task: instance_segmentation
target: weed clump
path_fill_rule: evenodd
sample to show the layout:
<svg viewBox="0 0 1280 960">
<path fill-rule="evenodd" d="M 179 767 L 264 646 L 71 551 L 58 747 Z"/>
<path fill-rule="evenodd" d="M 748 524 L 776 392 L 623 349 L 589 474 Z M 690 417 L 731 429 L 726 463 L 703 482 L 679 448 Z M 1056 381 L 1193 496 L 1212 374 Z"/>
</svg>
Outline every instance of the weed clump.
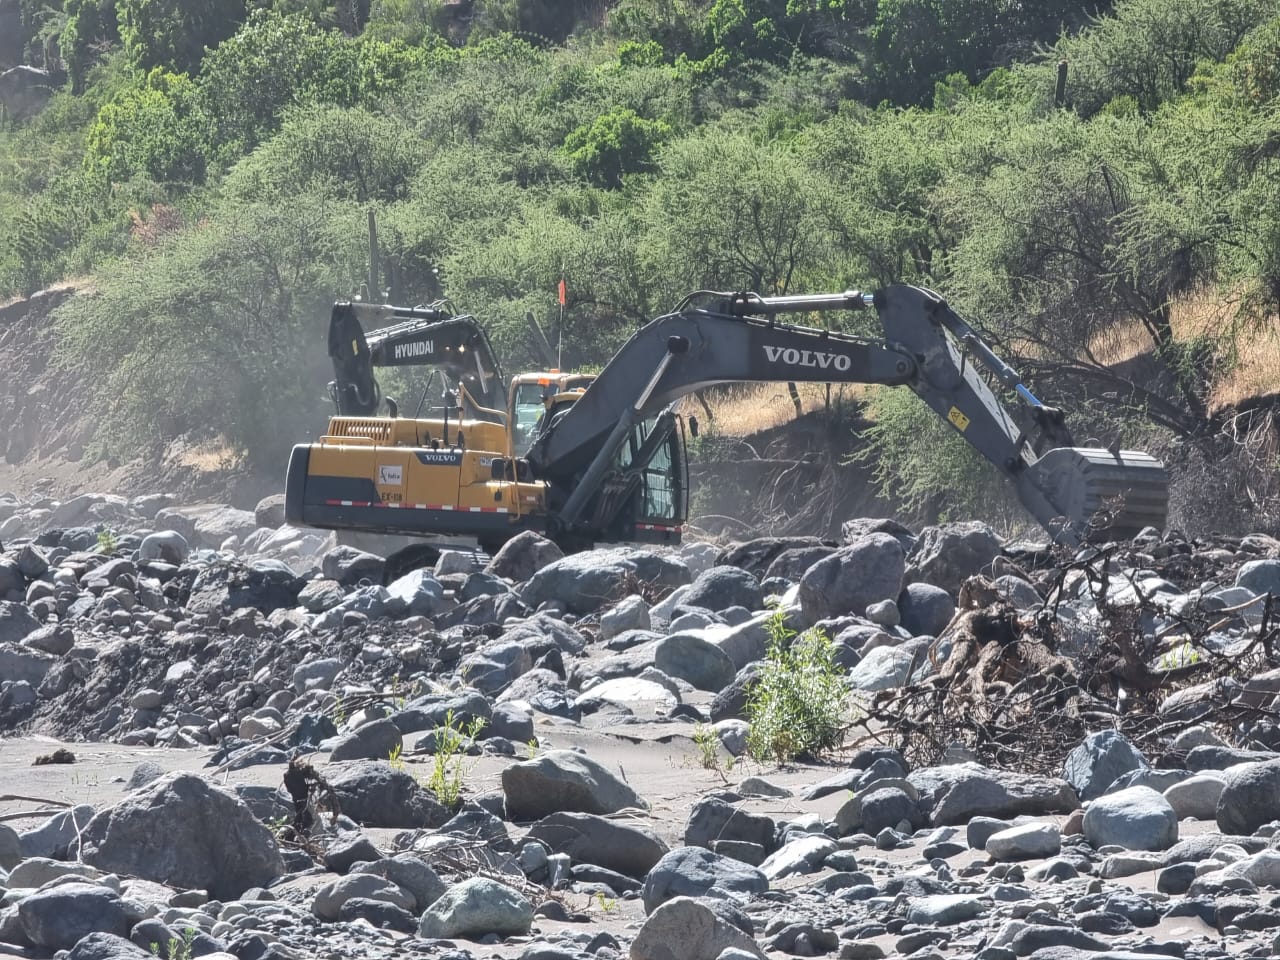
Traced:
<svg viewBox="0 0 1280 960">
<path fill-rule="evenodd" d="M 824 632 L 812 628 L 798 635 L 785 624 L 783 611 L 778 610 L 769 623 L 770 642 L 763 668 L 749 695 L 747 713 L 750 728 L 746 751 L 756 760 L 772 760 L 779 763 L 817 759 L 841 745 L 845 732 L 848 689 L 843 672 L 836 662 L 832 641 Z"/>
</svg>

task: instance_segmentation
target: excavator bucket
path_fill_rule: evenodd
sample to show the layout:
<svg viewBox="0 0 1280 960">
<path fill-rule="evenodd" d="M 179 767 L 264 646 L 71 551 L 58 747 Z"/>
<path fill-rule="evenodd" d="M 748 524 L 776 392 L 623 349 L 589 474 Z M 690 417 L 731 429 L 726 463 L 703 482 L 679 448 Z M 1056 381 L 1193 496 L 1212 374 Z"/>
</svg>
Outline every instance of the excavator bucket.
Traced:
<svg viewBox="0 0 1280 960">
<path fill-rule="evenodd" d="M 1144 452 L 1095 448 L 1060 447 L 1047 451 L 1025 473 L 1018 484 L 1026 493 L 1028 486 L 1043 498 L 1043 505 L 1032 512 L 1053 516 L 1046 525 L 1058 541 L 1072 545 L 1132 538 L 1147 526 L 1163 531 L 1168 511 L 1168 475 L 1162 463 Z"/>
</svg>

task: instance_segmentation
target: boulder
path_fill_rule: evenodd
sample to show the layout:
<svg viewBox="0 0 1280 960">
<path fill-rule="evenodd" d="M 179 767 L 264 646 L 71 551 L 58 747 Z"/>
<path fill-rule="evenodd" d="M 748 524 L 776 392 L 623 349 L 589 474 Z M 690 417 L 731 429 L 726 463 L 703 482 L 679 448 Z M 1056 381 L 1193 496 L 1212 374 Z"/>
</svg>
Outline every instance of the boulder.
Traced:
<svg viewBox="0 0 1280 960">
<path fill-rule="evenodd" d="M 504 544 L 485 567 L 486 571 L 517 583 L 527 582 L 539 571 L 565 556 L 563 551 L 553 542 L 532 531 L 523 531 Z"/>
<path fill-rule="evenodd" d="M 634 592 L 641 585 L 653 592 L 665 592 L 691 582 L 689 567 L 677 560 L 631 547 L 584 552 L 557 560 L 537 571 L 519 592 L 523 602 L 534 609 L 547 602 L 556 602 L 569 612 L 579 615 L 592 614 Z"/>
<path fill-rule="evenodd" d="M 956 607 L 951 595 L 946 590 L 928 583 L 910 583 L 905 586 L 897 600 L 901 626 L 915 636 L 939 636 L 954 616 Z"/>
<path fill-rule="evenodd" d="M 656 644 L 654 652 L 654 666 L 666 674 L 686 681 L 699 690 L 718 692 L 733 681 L 737 669 L 730 657 L 717 646 L 694 633 L 675 633 L 661 640 Z"/>
<path fill-rule="evenodd" d="M 27 939 L 35 946 L 47 950 L 71 949 L 82 938 L 93 933 L 103 933 L 121 937 L 127 936 L 130 928 L 130 915 L 118 893 L 106 887 L 91 883 L 72 882 L 61 884 L 34 892 L 20 900 L 17 907 L 19 924 Z"/>
<path fill-rule="evenodd" d="M 837 842 L 822 834 L 807 834 L 796 837 L 767 857 L 759 866 L 760 870 L 770 881 L 794 875 L 811 873 L 819 870 L 826 858 L 840 848 Z"/>
<path fill-rule="evenodd" d="M 738 897 L 747 898 L 765 892 L 769 886 L 768 878 L 758 869 L 740 861 L 719 855 L 701 847 L 680 847 L 669 852 L 648 872 L 643 889 L 643 902 L 646 913 L 651 913 L 664 903 L 678 896 L 700 897 L 712 890 Z"/>
<path fill-rule="evenodd" d="M 651 623 L 649 607 L 641 596 L 633 594 L 618 602 L 612 609 L 601 615 L 600 622 L 600 640 L 608 640 L 631 630 L 649 630 Z"/>
<path fill-rule="evenodd" d="M 254 532 L 258 527 L 254 512 L 225 506 L 208 512 L 196 521 L 194 527 L 196 535 L 205 546 L 217 550 L 224 542 L 234 536 L 239 542 Z"/>
<path fill-rule="evenodd" d="M 562 812 L 544 817 L 530 828 L 527 838 L 542 841 L 554 853 L 568 854 L 575 863 L 593 864 L 630 877 L 642 878 L 669 850 L 666 844 L 650 831 L 638 826 L 591 814 Z"/>
<path fill-rule="evenodd" d="M 781 579 L 793 583 L 798 583 L 806 571 L 815 564 L 833 554 L 837 548 L 832 546 L 814 546 L 787 549 L 778 554 L 766 570 L 761 580 Z"/>
<path fill-rule="evenodd" d="M 722 552 L 715 560 L 716 565 L 726 565 L 742 568 L 757 578 L 763 580 L 773 562 L 786 551 L 792 550 L 821 548 L 830 552 L 833 548 L 832 544 L 813 537 L 764 537 L 733 545 Z"/>
<path fill-rule="evenodd" d="M 233 899 L 252 886 L 264 886 L 285 871 L 280 851 L 270 830 L 258 820 L 239 798 L 194 774 L 176 773 L 161 778 L 125 798 L 115 806 L 92 817 L 81 835 L 79 853 L 85 863 L 106 870 L 180 887 L 206 889 L 214 898 Z"/>
<path fill-rule="evenodd" d="M 1073 786 L 1082 801 L 1089 801 L 1103 795 L 1117 778 L 1134 771 L 1150 769 L 1145 757 L 1124 735 L 1113 729 L 1087 735 L 1068 755 L 1063 768 L 1063 778 Z"/>
<path fill-rule="evenodd" d="M 59 658 L 25 646 L 19 646 L 14 642 L 0 639 L 0 677 L 7 681 L 22 682 L 38 686 L 49 671 L 59 662 Z M 18 639 L 23 639 L 29 634 L 35 634 L 38 625 L 21 604 L 14 604 L 23 611 L 18 617 L 6 618 L 4 609 L 0 609 L 0 637 L 6 632 L 6 626 L 21 620 L 32 625 L 32 629 Z M 0 608 L 7 605 L 0 603 Z"/>
<path fill-rule="evenodd" d="M 751 573 L 739 567 L 727 565 L 713 567 L 700 574 L 693 582 L 681 600 L 683 606 L 698 607 L 717 612 L 736 606 L 744 607 L 749 611 L 757 611 L 763 608 L 763 598 L 758 579 Z"/>
<path fill-rule="evenodd" d="M 333 746 L 329 758 L 330 762 L 367 759 L 376 760 L 385 760 L 394 755 L 398 755 L 403 747 L 402 732 L 391 719 L 378 719 L 362 725 L 343 737 Z"/>
<path fill-rule="evenodd" d="M 494 880 L 482 877 L 475 877 L 451 886 L 422 916 L 418 932 L 419 937 L 430 939 L 465 937 L 476 939 L 491 934 L 503 936 L 528 934 L 532 924 L 534 907 L 519 892 Z"/>
<path fill-rule="evenodd" d="M 432 618 L 448 609 L 450 605 L 445 597 L 443 585 L 426 569 L 417 569 L 405 574 L 388 585 L 389 607 L 399 616 L 409 616 L 420 615 Z"/>
<path fill-rule="evenodd" d="M 655 908 L 638 931 L 630 949 L 630 960 L 712 960 L 735 955 L 730 951 L 738 951 L 738 956 L 763 960 L 765 955 L 752 937 L 732 923 L 722 918 L 710 904 L 692 897 L 680 896 L 666 901 Z"/>
<path fill-rule="evenodd" d="M 1105 795 L 1093 801 L 1086 809 L 1083 822 L 1084 837 L 1096 848 L 1115 844 L 1129 850 L 1164 851 L 1178 840 L 1178 822 L 1176 814 L 1167 800 L 1152 788 L 1137 786 Z"/>
<path fill-rule="evenodd" d="M 324 577 L 336 581 L 346 588 L 354 587 L 364 581 L 373 584 L 381 584 L 385 563 L 383 558 L 347 545 L 338 545 L 325 553 L 321 560 L 321 567 Z"/>
<path fill-rule="evenodd" d="M 194 579 L 186 606 L 187 612 L 193 615 L 204 615 L 212 613 L 227 614 L 246 607 L 252 607 L 267 615 L 278 609 L 296 607 L 298 596 L 305 582 L 279 561 L 259 559 L 250 564 L 235 560 L 221 560 L 204 566 Z"/>
<path fill-rule="evenodd" d="M 261 499 L 257 504 L 253 512 L 255 525 L 260 528 L 277 528 L 285 525 L 285 494 L 278 493 L 269 495 Z"/>
<path fill-rule="evenodd" d="M 515 821 L 536 820 L 553 813 L 567 811 L 597 814 L 611 814 L 628 807 L 648 807 L 633 789 L 596 761 L 570 750 L 551 750 L 533 759 L 506 766 L 501 776 L 507 817 Z"/>
<path fill-rule="evenodd" d="M 988 837 L 985 844 L 985 850 L 993 859 L 1003 862 L 1045 858 L 1057 856 L 1061 849 L 1061 833 L 1056 825 L 1044 823 L 1027 823 L 1001 830 Z"/>
<path fill-rule="evenodd" d="M 992 560 L 1002 552 L 1002 539 L 985 523 L 977 521 L 927 526 L 921 533 L 910 559 L 910 564 L 906 572 L 906 582 L 925 582 L 941 588 L 954 596 L 968 577 L 988 571 Z"/>
<path fill-rule="evenodd" d="M 1173 808 L 1179 820 L 1190 818 L 1202 820 L 1216 820 L 1218 802 L 1225 787 L 1225 778 L 1219 775 L 1206 773 L 1192 776 L 1170 786 L 1162 792 Z"/>
<path fill-rule="evenodd" d="M 888 534 L 875 532 L 821 560 L 804 573 L 799 583 L 799 597 L 804 618 L 810 623 L 851 613 L 861 615 L 869 604 L 888 599 L 896 599 L 901 592 L 905 567 L 905 558 L 900 542 Z"/>
<path fill-rule="evenodd" d="M 96 812 L 94 806 L 83 804 L 52 815 L 38 826 L 21 834 L 22 855 L 27 858 L 41 857 L 62 860 L 67 858 L 70 845 Z"/>
<path fill-rule="evenodd" d="M 775 822 L 769 817 L 743 810 L 717 797 L 709 796 L 699 800 L 694 804 L 685 828 L 684 839 L 685 846 L 710 848 L 712 843 L 718 841 L 746 842 L 759 845 L 766 853 L 774 849 Z"/>
<path fill-rule="evenodd" d="M 1280 597 L 1280 559 L 1270 558 L 1250 561 L 1241 565 L 1235 580 L 1235 585 L 1249 590 L 1256 595 L 1271 594 Z"/>
<path fill-rule="evenodd" d="M 849 673 L 849 684 L 852 689 L 871 692 L 891 689 L 905 685 L 919 666 L 928 664 L 928 652 L 921 641 L 912 641 L 896 646 L 882 646 L 871 649 Z"/>
<path fill-rule="evenodd" d="M 412 828 L 437 827 L 449 820 L 449 812 L 406 771 L 393 769 L 385 760 L 357 760 L 326 766 L 322 772 L 337 796 L 343 813 L 357 823 L 370 827 L 395 827 Z"/>
<path fill-rule="evenodd" d="M 19 834 L 7 824 L 0 823 L 0 871 L 9 872 L 23 859 L 22 845 Z"/>
<path fill-rule="evenodd" d="M 0 102 L 9 118 L 16 121 L 24 120 L 41 111 L 52 97 L 55 84 L 47 71 L 27 65 L 18 65 L 0 73 Z"/>
<path fill-rule="evenodd" d="M 1262 825 L 1280 818 L 1280 759 L 1264 762 L 1244 765 L 1227 770 L 1223 776 L 1223 786 L 1216 805 L 1215 816 L 1218 827 L 1223 833 L 1249 835 Z"/>
<path fill-rule="evenodd" d="M 401 853 L 394 856 L 354 865 L 351 872 L 373 874 L 390 880 L 404 891 L 412 895 L 418 912 L 424 911 L 446 892 L 447 885 L 427 862 L 412 854 Z"/>
<path fill-rule="evenodd" d="M 930 825 L 964 824 L 976 815 L 1006 819 L 1021 815 L 1039 816 L 1050 813 L 1067 813 L 1081 806 L 1073 788 L 1064 780 L 1039 776 L 992 770 L 973 762 L 917 769 L 909 774 L 908 780 L 919 792 L 922 809 L 928 813 Z"/>
<path fill-rule="evenodd" d="M 393 904 L 401 909 L 412 911 L 416 905 L 416 898 L 389 879 L 370 873 L 352 873 L 325 884 L 317 890 L 312 900 L 312 911 L 315 916 L 326 921 L 338 920 L 343 904 L 353 898 L 373 899 Z"/>
<path fill-rule="evenodd" d="M 0 600 L 0 645 L 17 644 L 39 628 L 41 624 L 31 613 L 24 602 Z M 0 675 L 6 679 L 30 679 L 25 673 L 11 673 L 0 663 Z M 39 675 L 43 677 L 43 670 Z"/>
</svg>

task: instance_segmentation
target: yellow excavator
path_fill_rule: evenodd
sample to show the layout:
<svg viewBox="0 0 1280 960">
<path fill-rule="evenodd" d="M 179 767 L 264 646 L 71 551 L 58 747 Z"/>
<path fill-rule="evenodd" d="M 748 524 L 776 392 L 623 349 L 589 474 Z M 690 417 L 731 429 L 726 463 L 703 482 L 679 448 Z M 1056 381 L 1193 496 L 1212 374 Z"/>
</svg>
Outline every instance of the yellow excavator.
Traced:
<svg viewBox="0 0 1280 960">
<path fill-rule="evenodd" d="M 775 297 L 709 292 L 690 294 L 673 311 L 642 326 L 596 376 L 549 372 L 524 374 L 505 384 L 488 340 L 475 320 L 436 308 L 416 309 L 354 304 L 336 306 L 328 343 L 336 374 L 330 390 L 339 409 L 320 440 L 293 448 L 286 481 L 286 515 L 290 523 L 330 529 L 476 538 L 488 553 L 522 530 L 535 530 L 573 551 L 600 542 L 679 542 L 689 506 L 684 421 L 675 408 L 681 397 L 719 382 L 797 382 L 889 384 L 910 388 L 1010 481 L 1024 507 L 1061 544 L 1128 537 L 1166 522 L 1168 482 L 1164 465 L 1143 452 L 1075 447 L 1060 412 L 1042 403 L 941 296 L 923 288 L 895 284 L 879 291 Z M 429 362 L 443 371 L 447 385 L 440 410 L 403 418 L 393 401 L 382 416 L 374 366 Z M 883 336 L 872 338 L 781 322 L 782 315 L 847 311 L 875 310 Z M 366 336 L 360 319 L 399 319 L 400 323 Z M 996 396 L 999 389 L 1018 399 L 1017 417 Z"/>
</svg>

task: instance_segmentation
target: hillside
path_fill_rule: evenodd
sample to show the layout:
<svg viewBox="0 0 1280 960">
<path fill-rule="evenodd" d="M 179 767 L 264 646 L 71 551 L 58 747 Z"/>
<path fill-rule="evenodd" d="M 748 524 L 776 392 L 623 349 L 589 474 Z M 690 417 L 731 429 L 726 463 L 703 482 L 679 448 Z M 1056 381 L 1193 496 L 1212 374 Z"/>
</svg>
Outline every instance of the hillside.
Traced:
<svg viewBox="0 0 1280 960">
<path fill-rule="evenodd" d="M 1155 450 L 1173 465 L 1183 527 L 1275 527 L 1275 421 L 1269 412 L 1280 279 L 1276 157 L 1280 0 L 1131 0 L 1010 5 L 1000 0 L 573 0 L 391 0 L 330 4 L 314 0 L 0 0 L 0 300 L 75 283 L 83 295 L 45 297 L 31 320 L 4 319 L 0 336 L 23 340 L 6 395 L 6 456 L 19 486 L 56 471 L 40 457 L 59 450 L 70 480 L 136 470 L 186 484 L 231 466 L 241 478 L 278 478 L 287 448 L 323 423 L 327 304 L 360 292 L 403 302 L 449 301 L 483 319 L 508 369 L 541 365 L 525 315 L 566 345 L 565 366 L 600 366 L 636 325 L 698 288 L 799 294 L 907 282 L 939 289 L 1047 399 L 1063 404 L 1075 435 Z M 835 432 L 845 439 L 865 415 L 875 480 L 903 510 L 989 514 L 990 472 L 917 408 L 872 390 Z M 721 435 L 753 434 L 726 421 Z"/>
</svg>

